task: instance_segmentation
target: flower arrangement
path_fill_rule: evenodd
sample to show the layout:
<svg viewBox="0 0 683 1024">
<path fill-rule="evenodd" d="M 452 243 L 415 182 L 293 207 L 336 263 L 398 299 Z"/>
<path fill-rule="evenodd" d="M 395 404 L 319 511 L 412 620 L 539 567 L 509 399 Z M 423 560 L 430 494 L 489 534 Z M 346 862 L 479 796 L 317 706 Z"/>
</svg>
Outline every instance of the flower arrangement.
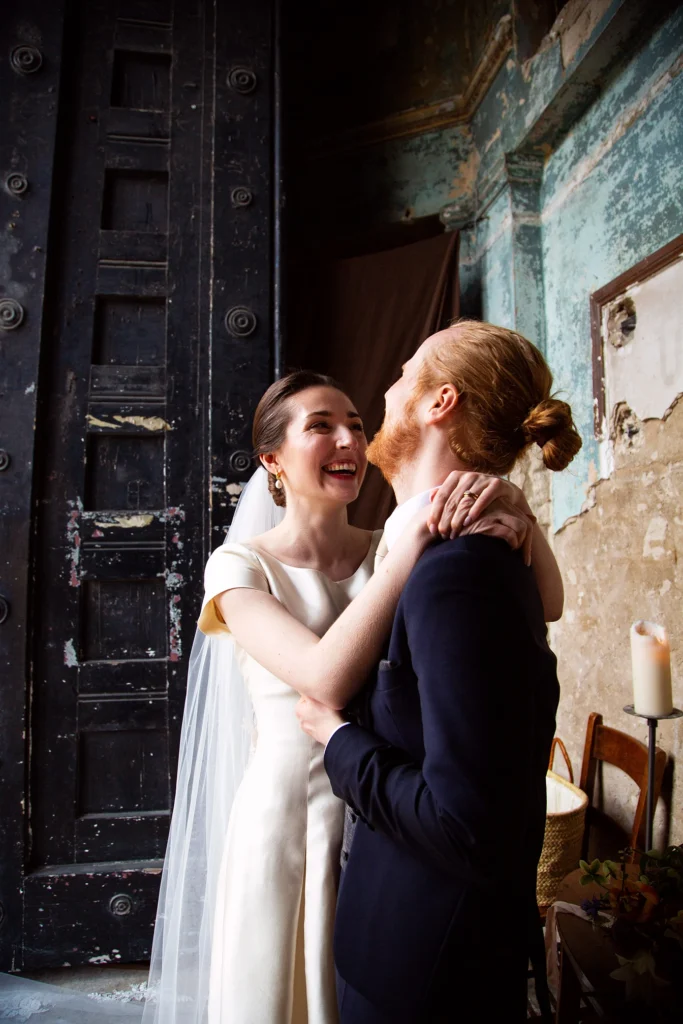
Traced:
<svg viewBox="0 0 683 1024">
<path fill-rule="evenodd" d="M 629 849 L 620 852 L 620 861 L 580 861 L 582 885 L 596 884 L 601 890 L 599 894 L 582 902 L 582 909 L 596 923 L 608 927 L 620 966 L 611 976 L 625 982 L 627 998 L 642 1000 L 651 1004 L 660 1001 L 680 1006 L 679 999 L 683 999 L 683 845 L 669 847 L 663 852 L 652 850 L 640 854 L 638 867 L 628 863 L 633 850 Z"/>
</svg>

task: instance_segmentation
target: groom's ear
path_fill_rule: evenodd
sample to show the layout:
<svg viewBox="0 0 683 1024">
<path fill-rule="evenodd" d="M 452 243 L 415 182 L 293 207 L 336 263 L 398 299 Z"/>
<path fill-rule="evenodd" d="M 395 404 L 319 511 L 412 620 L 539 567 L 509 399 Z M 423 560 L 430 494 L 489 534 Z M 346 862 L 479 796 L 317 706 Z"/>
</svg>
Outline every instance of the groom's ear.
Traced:
<svg viewBox="0 0 683 1024">
<path fill-rule="evenodd" d="M 459 403 L 460 397 L 458 392 L 455 386 L 449 383 L 444 383 L 437 388 L 434 392 L 427 411 L 427 422 L 433 424 L 440 424 L 446 419 L 450 418 Z"/>
</svg>

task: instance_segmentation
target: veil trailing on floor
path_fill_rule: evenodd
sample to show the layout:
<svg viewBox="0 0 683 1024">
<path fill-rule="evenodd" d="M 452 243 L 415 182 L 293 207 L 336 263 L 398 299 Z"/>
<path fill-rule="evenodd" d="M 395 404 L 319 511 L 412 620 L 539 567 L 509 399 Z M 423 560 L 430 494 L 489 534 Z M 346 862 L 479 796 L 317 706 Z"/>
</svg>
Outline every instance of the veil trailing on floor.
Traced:
<svg viewBox="0 0 683 1024">
<path fill-rule="evenodd" d="M 253 708 L 236 660 L 234 644 L 229 635 L 208 637 L 197 631 L 189 662 L 186 700 L 181 735 L 177 784 L 166 858 L 162 877 L 145 1008 L 113 999 L 97 999 L 31 980 L 0 975 L 0 1019 L 29 1020 L 35 1015 L 44 1024 L 71 1022 L 124 1024 L 206 1024 L 214 912 L 217 884 L 233 800 L 247 766 L 254 739 Z M 241 543 L 274 527 L 284 517 L 284 510 L 276 506 L 268 490 L 267 471 L 260 467 L 245 486 L 224 543 Z"/>
</svg>

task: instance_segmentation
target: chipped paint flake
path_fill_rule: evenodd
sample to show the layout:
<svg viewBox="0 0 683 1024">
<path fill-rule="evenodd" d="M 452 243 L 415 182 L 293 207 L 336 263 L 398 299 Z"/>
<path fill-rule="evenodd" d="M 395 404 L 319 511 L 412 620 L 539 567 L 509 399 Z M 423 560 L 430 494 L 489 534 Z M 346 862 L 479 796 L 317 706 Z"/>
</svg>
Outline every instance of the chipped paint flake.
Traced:
<svg viewBox="0 0 683 1024">
<path fill-rule="evenodd" d="M 70 511 L 67 519 L 66 534 L 67 549 L 66 554 L 66 559 L 69 565 L 69 586 L 76 588 L 80 586 L 79 568 L 81 543 L 80 528 L 80 521 L 83 510 L 82 501 L 78 498 L 74 501 L 69 501 Z"/>
<path fill-rule="evenodd" d="M 183 585 L 184 581 L 182 574 L 171 570 L 166 570 L 164 575 L 166 580 L 166 588 L 170 590 L 177 590 Z"/>
<path fill-rule="evenodd" d="M 665 540 L 668 527 L 667 520 L 660 516 L 655 516 L 650 521 L 644 538 L 642 554 L 644 558 L 651 558 L 655 560 L 660 560 L 667 553 L 663 545 Z"/>
<path fill-rule="evenodd" d="M 184 522 L 186 518 L 184 508 L 180 507 L 170 507 L 161 513 L 158 517 L 160 522 L 169 523 L 180 522 Z"/>
<path fill-rule="evenodd" d="M 115 415 L 113 418 L 117 423 L 134 425 L 152 432 L 168 431 L 172 429 L 171 425 L 167 421 L 160 417 L 128 416 Z"/>
<path fill-rule="evenodd" d="M 83 511 L 81 505 L 80 516 L 81 520 L 93 524 L 97 527 L 105 528 L 110 526 L 129 525 L 129 520 L 141 519 L 145 522 L 136 522 L 132 525 L 149 525 L 152 521 L 175 526 L 185 521 L 186 516 L 184 508 L 173 506 L 165 509 L 142 514 L 131 515 L 121 512 Z"/>
<path fill-rule="evenodd" d="M 169 601 L 169 616 L 170 620 L 169 643 L 169 660 L 173 662 L 179 661 L 182 654 L 181 629 L 181 610 L 180 606 L 181 598 L 179 594 L 174 594 Z"/>
<path fill-rule="evenodd" d="M 109 421 L 102 420 L 90 414 L 86 414 L 86 421 L 90 426 L 101 427 L 109 429 L 121 429 L 118 425 Z"/>
<path fill-rule="evenodd" d="M 68 667 L 78 667 L 78 660 L 73 639 L 67 639 L 64 644 L 64 664 Z"/>
<path fill-rule="evenodd" d="M 161 417 L 155 416 L 150 417 L 135 415 L 130 415 L 126 416 L 117 414 L 113 416 L 112 420 L 103 420 L 89 413 L 86 417 L 87 423 L 92 427 L 99 427 L 111 430 L 119 430 L 124 425 L 129 425 L 136 426 L 148 431 L 157 433 L 172 430 L 171 425 Z"/>
<path fill-rule="evenodd" d="M 114 528 L 122 528 L 127 529 L 148 527 L 154 521 L 155 517 L 150 514 L 140 514 L 136 515 L 112 515 L 108 520 L 96 520 L 95 525 L 99 528 L 103 529 Z M 101 532 L 98 536 L 102 536 Z"/>
</svg>

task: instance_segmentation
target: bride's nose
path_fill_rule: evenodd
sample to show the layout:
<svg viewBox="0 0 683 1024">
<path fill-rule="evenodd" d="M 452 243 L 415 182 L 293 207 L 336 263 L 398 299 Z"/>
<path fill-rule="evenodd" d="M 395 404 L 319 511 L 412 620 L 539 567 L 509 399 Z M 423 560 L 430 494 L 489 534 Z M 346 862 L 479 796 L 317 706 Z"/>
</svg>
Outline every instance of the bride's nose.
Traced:
<svg viewBox="0 0 683 1024">
<path fill-rule="evenodd" d="M 343 429 L 340 433 L 337 439 L 336 446 L 339 449 L 353 449 L 356 445 L 357 441 L 353 433 L 347 429 Z"/>
</svg>

